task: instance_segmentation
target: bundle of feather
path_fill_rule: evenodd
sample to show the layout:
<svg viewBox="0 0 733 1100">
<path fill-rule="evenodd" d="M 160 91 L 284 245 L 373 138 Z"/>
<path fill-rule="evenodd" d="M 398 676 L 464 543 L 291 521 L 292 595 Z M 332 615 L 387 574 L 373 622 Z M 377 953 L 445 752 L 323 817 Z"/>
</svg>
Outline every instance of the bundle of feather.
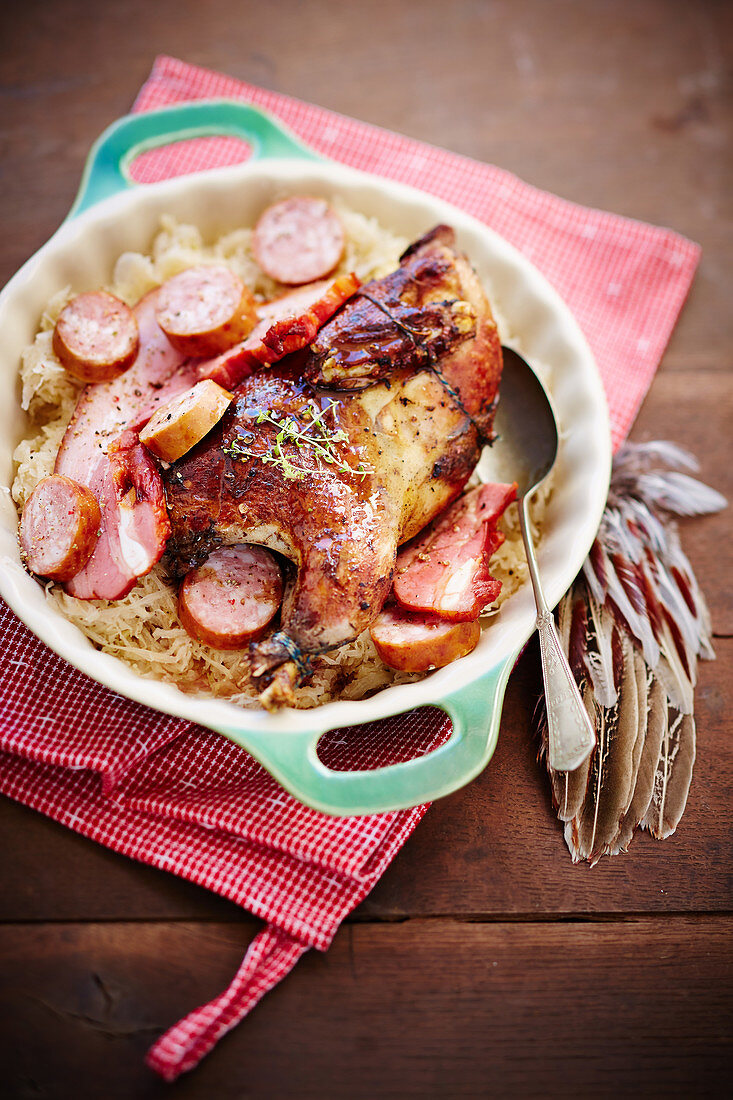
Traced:
<svg viewBox="0 0 733 1100">
<path fill-rule="evenodd" d="M 648 830 L 659 840 L 674 832 L 687 802 L 695 754 L 694 692 L 698 658 L 713 659 L 710 616 L 688 560 L 682 551 L 674 517 L 718 512 L 727 503 L 721 495 L 688 475 L 699 468 L 691 455 L 669 442 L 624 445 L 614 460 L 609 497 L 598 534 L 581 574 L 559 606 L 559 632 L 571 667 L 596 728 L 597 746 L 589 758 L 572 773 L 549 771 L 554 801 L 574 863 L 586 859 L 593 865 L 604 855 L 626 851 L 637 826 Z M 541 753 L 547 762 L 547 729 L 545 713 L 540 712 Z"/>
</svg>

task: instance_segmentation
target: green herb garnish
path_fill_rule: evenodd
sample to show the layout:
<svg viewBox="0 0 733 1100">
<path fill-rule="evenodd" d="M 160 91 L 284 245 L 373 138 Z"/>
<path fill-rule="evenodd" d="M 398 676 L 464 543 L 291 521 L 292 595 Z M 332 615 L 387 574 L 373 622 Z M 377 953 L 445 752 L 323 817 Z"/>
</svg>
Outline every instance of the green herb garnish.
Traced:
<svg viewBox="0 0 733 1100">
<path fill-rule="evenodd" d="M 312 400 L 299 411 L 299 416 L 288 414 L 278 417 L 267 411 L 260 412 L 255 419 L 256 425 L 267 424 L 277 431 L 267 451 L 254 451 L 250 445 L 256 438 L 253 432 L 244 432 L 224 450 L 234 459 L 255 458 L 265 464 L 279 467 L 287 480 L 302 480 L 311 470 L 297 464 L 297 454 L 293 455 L 292 448 L 301 453 L 308 451 L 315 456 L 319 463 L 331 466 L 344 473 L 355 473 L 363 479 L 372 471 L 361 462 L 355 469 L 342 459 L 336 445 L 349 442 L 349 437 L 343 429 L 331 429 L 325 422 L 325 415 L 339 406 L 331 399 L 323 409 L 318 408 Z M 283 449 L 288 448 L 290 455 Z"/>
</svg>

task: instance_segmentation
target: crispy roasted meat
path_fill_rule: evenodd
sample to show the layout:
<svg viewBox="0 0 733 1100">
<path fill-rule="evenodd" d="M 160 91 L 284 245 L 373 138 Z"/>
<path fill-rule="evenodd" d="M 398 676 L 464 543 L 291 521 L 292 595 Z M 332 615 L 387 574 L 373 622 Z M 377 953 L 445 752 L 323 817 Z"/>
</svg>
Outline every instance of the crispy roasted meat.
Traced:
<svg viewBox="0 0 733 1100">
<path fill-rule="evenodd" d="M 391 585 L 397 547 L 417 533 L 461 492 L 479 457 L 481 442 L 489 437 L 501 369 L 500 346 L 488 303 L 468 262 L 451 248 L 452 233 L 442 226 L 405 253 L 397 273 L 367 285 L 368 297 L 346 305 L 320 333 L 304 374 L 302 360 L 284 362 L 244 380 L 220 426 L 164 476 L 172 529 L 169 553 L 179 575 L 200 562 L 217 545 L 247 542 L 268 546 L 293 562 L 282 609 L 280 633 L 257 646 L 262 665 L 273 667 L 295 655 L 315 654 L 341 645 L 359 635 L 378 615 Z M 359 349 L 360 375 L 353 373 L 354 348 Z"/>
<path fill-rule="evenodd" d="M 397 269 L 385 277 L 368 283 L 317 335 L 304 373 L 318 387 L 357 391 L 392 375 L 397 368 L 433 369 L 473 419 L 483 438 L 490 441 L 496 395 L 501 369 L 501 352 L 498 334 L 482 286 L 465 257 L 455 251 L 453 230 L 441 224 L 406 250 Z"/>
</svg>

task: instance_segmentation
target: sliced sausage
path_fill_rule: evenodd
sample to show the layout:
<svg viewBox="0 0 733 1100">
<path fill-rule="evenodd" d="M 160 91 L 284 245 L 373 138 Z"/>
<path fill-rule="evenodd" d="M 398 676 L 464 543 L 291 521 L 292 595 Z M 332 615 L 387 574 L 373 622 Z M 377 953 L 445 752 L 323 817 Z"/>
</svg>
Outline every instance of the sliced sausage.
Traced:
<svg viewBox="0 0 733 1100">
<path fill-rule="evenodd" d="M 87 383 L 100 383 L 114 380 L 127 370 L 136 359 L 139 347 L 139 336 L 137 320 L 131 309 L 116 297 L 104 291 L 95 291 L 79 295 L 70 301 L 58 316 L 53 335 L 53 349 L 64 367 L 74 378 Z"/>
<path fill-rule="evenodd" d="M 100 532 L 101 516 L 99 504 L 90 490 L 65 476 L 51 475 L 41 480 L 26 501 L 21 519 L 19 537 L 25 563 L 30 571 L 38 575 L 60 581 L 69 580 L 79 572 L 90 558 Z"/>
<path fill-rule="evenodd" d="M 283 297 L 260 307 L 260 321 L 247 340 L 227 353 L 199 365 L 199 376 L 212 379 L 232 390 L 244 379 L 256 371 L 308 346 L 322 326 L 359 289 L 360 281 L 354 273 L 337 277 L 333 282 L 317 282 L 310 287 L 291 292 Z"/>
<path fill-rule="evenodd" d="M 215 550 L 202 565 L 187 574 L 179 590 L 179 618 L 191 636 L 213 647 L 221 649 L 239 649 L 262 635 L 280 607 L 283 589 L 281 572 L 275 557 L 263 547 L 239 545 Z"/>
<path fill-rule="evenodd" d="M 300 285 L 325 277 L 336 267 L 344 251 L 345 237 L 341 221 L 325 200 L 312 197 L 298 196 L 281 201 L 267 208 L 261 216 L 255 228 L 252 244 L 255 257 L 262 270 L 272 278 L 284 284 Z"/>
<path fill-rule="evenodd" d="M 481 629 L 477 620 L 465 622 L 453 622 L 425 615 L 412 614 L 395 604 L 383 609 L 370 629 L 370 634 L 379 655 L 384 663 L 395 670 L 410 672 L 422 672 L 434 668 L 441 668 L 472 651 L 479 641 Z"/>
<path fill-rule="evenodd" d="M 169 532 L 162 482 L 152 457 L 128 431 L 143 426 L 159 407 L 197 382 L 194 363 L 174 349 L 154 318 L 159 291 L 157 287 L 133 307 L 140 333 L 140 351 L 133 366 L 115 381 L 87 386 L 81 394 L 58 453 L 54 472 L 69 477 L 90 489 L 99 502 L 103 513 L 102 533 L 87 565 L 65 586 L 70 594 L 81 599 L 121 599 L 162 555 Z M 121 436 L 125 436 L 125 450 L 118 447 Z"/>
<path fill-rule="evenodd" d="M 185 270 L 164 283 L 158 298 L 157 321 L 175 348 L 187 356 L 202 358 L 218 355 L 242 341 L 252 330 L 257 320 L 256 303 L 252 294 L 235 273 L 225 266 L 199 265 Z"/>
<path fill-rule="evenodd" d="M 231 394 L 213 381 L 208 379 L 200 382 L 182 394 L 173 398 L 155 413 L 140 434 L 140 441 L 157 456 L 167 462 L 175 462 L 196 445 L 219 421 L 233 399 Z"/>
</svg>

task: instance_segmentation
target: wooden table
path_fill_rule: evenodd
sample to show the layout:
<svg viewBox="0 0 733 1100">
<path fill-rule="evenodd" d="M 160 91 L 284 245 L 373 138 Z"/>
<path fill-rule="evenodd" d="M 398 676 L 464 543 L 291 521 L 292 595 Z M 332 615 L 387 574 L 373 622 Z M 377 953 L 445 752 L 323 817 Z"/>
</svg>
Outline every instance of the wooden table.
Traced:
<svg viewBox="0 0 733 1100">
<path fill-rule="evenodd" d="M 730 1032 L 730 761 L 733 607 L 727 580 L 730 519 L 720 515 L 685 524 L 684 543 L 712 604 L 718 661 L 702 666 L 697 694 L 699 753 L 688 809 L 677 834 L 662 845 L 642 835 L 627 855 L 590 869 L 571 866 L 536 757 L 530 718 L 539 686 L 536 652 L 528 651 L 510 684 L 499 747 L 490 768 L 468 788 L 436 805 L 366 902 L 352 915 L 325 956 L 312 952 L 198 1070 L 174 1087 L 180 1097 L 691 1096 L 721 1092 Z M 500 165 L 569 199 L 673 227 L 704 245 L 703 265 L 632 437 L 674 439 L 700 456 L 704 478 L 731 497 L 731 237 L 729 123 L 725 62 L 733 31 L 731 5 L 677 0 L 529 0 L 331 4 L 327 3 L 141 0 L 94 8 L 78 0 L 24 0 L 2 30 L 3 231 L 0 237 L 0 278 L 3 282 L 49 236 L 68 210 L 89 144 L 106 124 L 127 111 L 157 52 L 166 52 Z M 2 881 L 0 904 L 2 1094 L 14 1097 L 156 1097 L 166 1090 L 141 1064 L 145 1049 L 161 1029 L 224 988 L 257 924 L 233 906 L 177 879 L 117 856 L 6 800 L 0 806 Z"/>
</svg>

